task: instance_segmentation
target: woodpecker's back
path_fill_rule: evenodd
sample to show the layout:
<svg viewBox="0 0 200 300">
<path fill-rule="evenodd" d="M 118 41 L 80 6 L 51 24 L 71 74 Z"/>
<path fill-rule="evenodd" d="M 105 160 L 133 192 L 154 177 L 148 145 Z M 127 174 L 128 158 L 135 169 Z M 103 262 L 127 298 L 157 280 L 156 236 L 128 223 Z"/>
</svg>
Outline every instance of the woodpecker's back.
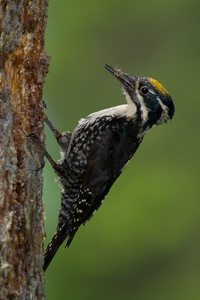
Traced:
<svg viewBox="0 0 200 300">
<path fill-rule="evenodd" d="M 168 92 L 164 89 L 162 85 L 155 80 L 150 78 L 140 78 L 130 75 L 125 74 L 118 70 L 106 65 L 105 67 L 117 78 L 121 81 L 125 95 L 127 100 L 127 104 L 114 107 L 97 112 L 90 115 L 86 118 L 81 120 L 67 141 L 66 146 L 62 144 L 62 158 L 59 164 L 59 168 L 55 169 L 62 187 L 61 207 L 59 217 L 57 231 L 47 248 L 45 254 L 45 264 L 44 269 L 47 268 L 56 252 L 64 240 L 68 238 L 66 246 L 69 246 L 76 232 L 81 224 L 85 224 L 99 207 L 115 181 L 137 149 L 146 131 L 154 125 L 158 125 L 172 118 L 174 113 L 174 106 L 171 98 Z"/>
</svg>

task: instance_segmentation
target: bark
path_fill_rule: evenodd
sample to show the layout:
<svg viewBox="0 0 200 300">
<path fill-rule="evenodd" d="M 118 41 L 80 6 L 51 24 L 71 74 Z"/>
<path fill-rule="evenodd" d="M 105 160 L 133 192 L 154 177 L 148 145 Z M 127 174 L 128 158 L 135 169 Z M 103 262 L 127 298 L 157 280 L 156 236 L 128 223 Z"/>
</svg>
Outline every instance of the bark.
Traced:
<svg viewBox="0 0 200 300">
<path fill-rule="evenodd" d="M 36 145 L 27 137 L 27 133 L 35 133 L 44 141 L 44 111 L 42 103 L 42 90 L 49 63 L 49 58 L 45 51 L 44 42 L 44 36 L 46 24 L 48 0 L 41 1 L 37 0 L 30 1 L 26 0 L 0 0 L 0 32 L 1 36 L 0 45 L 0 299 L 45 299 L 43 263 L 44 215 L 42 199 L 42 193 L 43 181 L 41 168 L 43 157 Z"/>
</svg>

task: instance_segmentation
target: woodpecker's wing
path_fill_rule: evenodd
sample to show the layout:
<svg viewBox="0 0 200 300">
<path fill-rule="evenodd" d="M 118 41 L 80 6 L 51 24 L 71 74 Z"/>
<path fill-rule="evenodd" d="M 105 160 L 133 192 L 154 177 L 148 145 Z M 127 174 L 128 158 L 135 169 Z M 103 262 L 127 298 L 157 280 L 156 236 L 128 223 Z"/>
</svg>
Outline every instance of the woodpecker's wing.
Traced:
<svg viewBox="0 0 200 300">
<path fill-rule="evenodd" d="M 79 220 L 81 224 L 84 223 L 90 219 L 94 213 L 100 206 L 105 197 L 109 191 L 111 187 L 122 171 L 134 153 L 137 149 L 139 145 L 140 141 L 132 139 L 132 133 L 131 137 L 128 131 L 121 128 L 120 131 L 111 129 L 104 134 L 99 140 L 95 142 L 91 148 L 85 173 L 80 195 L 80 198 L 78 202 L 78 210 L 80 210 L 81 219 Z"/>
</svg>

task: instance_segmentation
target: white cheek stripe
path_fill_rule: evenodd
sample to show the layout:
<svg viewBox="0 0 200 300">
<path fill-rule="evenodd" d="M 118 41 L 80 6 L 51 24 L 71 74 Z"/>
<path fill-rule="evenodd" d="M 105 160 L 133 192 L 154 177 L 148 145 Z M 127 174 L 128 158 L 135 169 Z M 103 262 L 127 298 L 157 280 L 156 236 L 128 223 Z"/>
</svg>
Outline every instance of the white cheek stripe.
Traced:
<svg viewBox="0 0 200 300">
<path fill-rule="evenodd" d="M 163 110 L 160 118 L 161 122 L 168 120 L 169 116 L 168 109 L 158 97 L 157 99 L 162 109 Z"/>
<path fill-rule="evenodd" d="M 135 118 L 134 117 L 137 111 L 137 108 L 135 104 L 129 95 L 124 89 L 123 92 L 125 94 L 127 102 L 126 112 L 126 116 L 131 118 Z"/>
<path fill-rule="evenodd" d="M 137 97 L 138 98 L 140 103 L 140 107 L 142 115 L 141 118 L 142 116 L 142 121 L 145 123 L 148 119 L 148 110 L 144 102 L 143 97 L 138 93 L 140 92 L 136 91 Z"/>
</svg>

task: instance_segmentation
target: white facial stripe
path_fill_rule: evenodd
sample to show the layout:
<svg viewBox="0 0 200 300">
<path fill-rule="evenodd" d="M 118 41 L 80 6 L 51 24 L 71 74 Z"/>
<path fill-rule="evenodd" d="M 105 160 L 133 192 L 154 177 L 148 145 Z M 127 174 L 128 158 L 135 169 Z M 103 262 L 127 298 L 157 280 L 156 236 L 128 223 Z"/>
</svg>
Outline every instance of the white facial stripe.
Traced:
<svg viewBox="0 0 200 300">
<path fill-rule="evenodd" d="M 144 102 L 143 98 L 140 94 L 138 90 L 136 91 L 137 97 L 138 98 L 140 103 L 140 107 L 142 115 L 141 117 L 142 117 L 143 122 L 146 122 L 148 119 L 148 110 Z"/>
<path fill-rule="evenodd" d="M 136 114 L 137 108 L 135 104 L 128 93 L 125 90 L 123 91 L 126 97 L 127 103 L 126 115 L 131 118 L 134 118 L 135 114 Z"/>
<path fill-rule="evenodd" d="M 161 122 L 166 121 L 170 118 L 169 117 L 168 109 L 158 97 L 157 98 L 157 99 L 159 103 L 162 108 L 162 113 L 159 121 Z"/>
</svg>

